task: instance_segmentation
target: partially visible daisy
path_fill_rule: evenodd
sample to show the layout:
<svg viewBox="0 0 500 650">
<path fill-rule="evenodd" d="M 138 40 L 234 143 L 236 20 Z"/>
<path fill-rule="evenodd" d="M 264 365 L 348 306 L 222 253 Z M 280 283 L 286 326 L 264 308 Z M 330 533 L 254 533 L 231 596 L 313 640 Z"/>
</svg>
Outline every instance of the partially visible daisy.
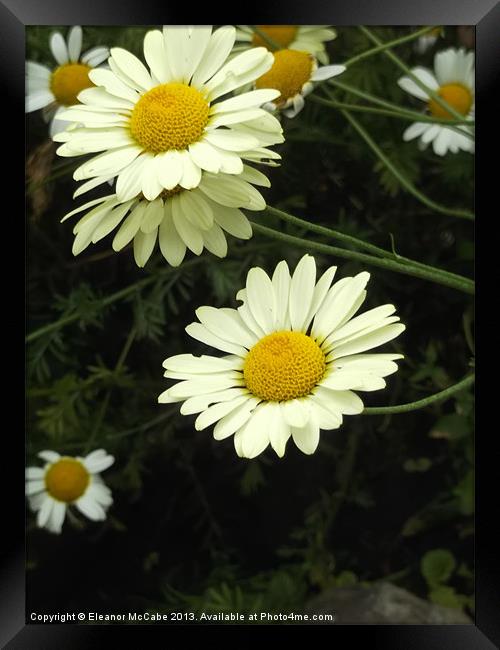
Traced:
<svg viewBox="0 0 500 650">
<path fill-rule="evenodd" d="M 205 248 L 218 257 L 225 257 L 227 250 L 226 232 L 238 238 L 249 239 L 252 235 L 252 229 L 249 221 L 240 208 L 256 211 L 264 209 L 266 204 L 260 193 L 253 185 L 269 187 L 270 183 L 265 175 L 245 164 L 242 173 L 236 176 L 203 172 L 200 183 L 195 189 L 187 190 L 178 185 L 173 190 L 165 190 L 152 202 L 140 194 L 126 201 L 120 201 L 115 193 L 91 201 L 70 212 L 62 221 L 77 213 L 88 211 L 75 225 L 73 232 L 76 236 L 73 245 L 73 254 L 78 255 L 91 243 L 96 243 L 118 227 L 112 243 L 113 250 L 119 251 L 133 240 L 134 259 L 139 267 L 145 266 L 158 241 L 161 252 L 170 265 L 177 266 L 183 261 L 187 249 L 199 256 Z M 93 180 L 75 192 L 76 197 L 95 185 Z"/>
<path fill-rule="evenodd" d="M 89 76 L 90 70 L 100 65 L 110 55 L 107 47 L 99 46 L 92 48 L 81 56 L 82 38 L 82 27 L 74 26 L 68 31 L 67 42 L 59 31 L 52 34 L 50 40 L 50 47 L 52 54 L 58 65 L 54 70 L 34 61 L 26 61 L 26 93 L 25 112 L 31 112 L 43 108 L 43 117 L 47 122 L 51 121 L 50 132 L 51 136 L 67 128 L 67 123 L 57 120 L 59 113 L 67 107 L 79 103 L 78 95 L 81 91 L 94 85 Z"/>
<path fill-rule="evenodd" d="M 312 454 L 318 446 L 320 429 L 336 429 L 342 424 L 343 416 L 361 413 L 364 403 L 354 391 L 375 391 L 385 387 L 384 377 L 397 371 L 395 360 L 403 358 L 401 354 L 375 354 L 366 352 L 396 338 L 405 328 L 394 315 L 395 307 L 389 304 L 374 308 L 354 318 L 366 297 L 365 287 L 370 276 L 367 272 L 341 279 L 330 287 L 337 267 L 330 267 L 316 283 L 316 265 L 313 257 L 304 255 L 291 277 L 285 260 L 278 264 L 271 279 L 259 266 L 248 272 L 246 287 L 235 296 L 244 303 L 237 309 L 201 307 L 195 311 L 199 320 L 185 328 L 189 336 L 228 354 L 221 357 L 181 354 L 165 359 L 165 377 L 180 381 L 158 396 L 159 403 L 183 402 L 180 412 L 185 415 L 199 413 L 194 426 L 199 431 L 215 424 L 213 435 L 216 440 L 222 440 L 234 434 L 234 446 L 239 457 L 254 458 L 270 445 L 281 458 L 290 436 L 303 453 Z"/>
<path fill-rule="evenodd" d="M 281 48 L 285 48 L 304 51 L 314 55 L 323 64 L 328 63 L 328 55 L 325 48 L 325 43 L 335 39 L 337 35 L 336 30 L 326 25 L 257 25 L 256 27 Z M 236 34 L 236 42 L 241 41 L 249 45 L 235 47 L 235 50 L 250 47 L 263 46 L 270 50 L 269 43 L 257 33 L 249 25 L 239 25 Z"/>
<path fill-rule="evenodd" d="M 106 511 L 112 503 L 111 492 L 98 475 L 113 464 L 114 458 L 106 453 L 102 448 L 89 453 L 85 458 L 66 456 L 61 456 L 55 451 L 42 451 L 37 455 L 46 462 L 45 467 L 27 467 L 26 472 L 26 493 L 31 509 L 37 513 L 37 525 L 54 533 L 61 532 L 67 508 L 74 505 L 80 512 L 93 521 L 105 520 Z"/>
<path fill-rule="evenodd" d="M 257 79 L 255 83 L 255 88 L 276 88 L 280 94 L 276 99 L 266 104 L 265 108 L 272 111 L 279 109 L 288 117 L 295 117 L 302 109 L 304 105 L 304 97 L 313 90 L 313 82 L 326 80 L 344 72 L 346 68 L 342 65 L 330 65 L 318 67 L 316 58 L 308 52 L 291 49 L 284 49 L 273 52 L 274 62 L 270 70 Z"/>
<path fill-rule="evenodd" d="M 277 90 L 265 89 L 245 93 L 220 101 L 221 97 L 239 89 L 254 81 L 272 66 L 273 55 L 264 48 L 255 48 L 226 61 L 233 47 L 235 36 L 235 27 L 223 27 L 212 33 L 212 27 L 165 27 L 163 31 L 153 30 L 147 33 L 144 40 L 144 53 L 149 69 L 137 58 L 122 48 L 112 48 L 108 63 L 111 70 L 96 70 L 90 73 L 91 81 L 99 87 L 85 90 L 78 96 L 84 106 L 70 108 L 61 116 L 72 123 L 65 133 L 65 142 L 58 150 L 58 155 L 71 156 L 102 152 L 84 163 L 74 173 L 75 180 L 109 177 L 117 177 L 116 194 L 123 201 L 131 185 L 138 186 L 146 198 L 154 200 L 165 190 L 172 190 L 178 185 L 185 189 L 193 189 L 201 183 L 202 170 L 214 173 L 239 174 L 243 171 L 242 153 L 284 141 L 279 120 L 265 121 L 265 142 L 260 136 L 259 127 L 244 134 L 238 126 L 257 122 L 266 114 L 261 105 L 277 97 Z"/>
<path fill-rule="evenodd" d="M 416 40 L 414 46 L 415 51 L 421 54 L 425 54 L 429 49 L 435 45 L 439 38 L 443 36 L 444 32 L 443 28 L 439 26 L 440 27 L 436 27 Z"/>
<path fill-rule="evenodd" d="M 434 60 L 434 72 L 422 67 L 412 68 L 412 73 L 424 84 L 429 88 L 434 91 L 459 113 L 467 118 L 474 119 L 474 52 L 467 52 L 463 49 L 450 48 L 436 54 Z M 460 150 L 474 152 L 474 140 L 466 135 L 453 130 L 457 128 L 465 133 L 474 134 L 473 127 L 457 125 L 452 129 L 440 123 L 436 124 L 428 122 L 416 122 L 406 129 L 402 138 L 407 141 L 420 137 L 420 144 L 424 149 L 431 141 L 435 154 L 443 156 L 448 150 L 455 154 Z M 428 114 L 439 118 L 453 119 L 452 115 L 434 100 L 407 75 L 398 80 L 399 86 L 408 93 L 427 103 Z"/>
</svg>

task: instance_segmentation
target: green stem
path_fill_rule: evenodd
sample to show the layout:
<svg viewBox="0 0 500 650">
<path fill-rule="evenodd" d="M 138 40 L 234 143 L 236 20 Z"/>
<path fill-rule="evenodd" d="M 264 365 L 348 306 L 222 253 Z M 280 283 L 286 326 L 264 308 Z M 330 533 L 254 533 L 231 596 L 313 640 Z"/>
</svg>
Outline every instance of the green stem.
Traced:
<svg viewBox="0 0 500 650">
<path fill-rule="evenodd" d="M 310 231 L 353 245 L 385 258 L 394 260 L 404 264 L 433 271 L 437 271 L 442 274 L 460 281 L 464 279 L 462 276 L 415 261 L 351 236 L 314 223 L 309 222 L 277 208 L 267 205 L 266 211 L 282 220 L 301 228 L 306 228 Z"/>
<path fill-rule="evenodd" d="M 424 408 L 432 404 L 445 401 L 457 393 L 467 388 L 473 384 L 475 380 L 475 375 L 471 374 L 452 386 L 444 390 L 430 396 L 414 402 L 395 406 L 383 407 L 370 407 L 363 410 L 362 415 L 378 415 L 408 412 Z"/>
<path fill-rule="evenodd" d="M 388 109 L 394 112 L 398 112 L 410 116 L 418 121 L 427 121 L 421 118 L 429 118 L 434 123 L 446 125 L 465 124 L 472 127 L 476 122 L 468 119 L 461 118 L 455 120 L 429 116 L 417 111 L 406 108 L 402 108 L 400 105 L 390 102 L 370 93 L 359 89 L 335 78 L 328 80 L 328 85 L 333 86 L 373 103 Z M 336 97 L 327 91 L 327 86 L 321 86 L 334 101 Z M 466 134 L 465 130 L 460 132 Z"/>
<path fill-rule="evenodd" d="M 108 408 L 112 390 L 112 388 L 109 388 L 102 403 L 92 431 L 85 445 L 84 454 L 88 454 L 92 447 L 97 434 L 101 426 Z M 121 370 L 132 345 L 137 333 L 135 327 L 130 330 L 129 334 L 121 351 L 113 371 L 113 374 L 117 374 Z"/>
<path fill-rule="evenodd" d="M 399 111 L 356 104 L 352 104 L 344 103 L 333 100 L 329 100 L 311 93 L 308 99 L 314 102 L 340 109 L 344 109 L 350 111 L 361 112 L 379 115 L 383 115 L 406 121 L 415 121 L 417 118 L 419 122 L 432 123 L 446 123 L 447 126 L 456 124 L 457 120 L 446 121 L 440 118 L 435 118 L 429 115 L 421 114 L 411 111 L 401 110 Z M 452 129 L 458 132 L 465 134 L 464 130 L 456 129 Z M 468 122 L 472 126 L 475 122 Z"/>
<path fill-rule="evenodd" d="M 386 42 L 352 57 L 342 63 L 347 67 L 364 59 L 385 50 L 416 39 L 434 30 L 435 26 L 427 26 L 417 31 L 394 40 Z"/>
<path fill-rule="evenodd" d="M 317 251 L 347 259 L 359 261 L 374 266 L 427 280 L 445 286 L 456 289 L 468 294 L 474 294 L 474 283 L 470 280 L 466 278 L 455 279 L 442 274 L 437 270 L 429 270 L 416 267 L 407 266 L 388 259 L 378 258 L 373 256 L 328 245 L 313 241 L 308 241 L 298 237 L 279 232 L 255 222 L 251 220 L 255 231 L 260 232 L 265 235 L 276 239 L 299 247 Z"/>
<path fill-rule="evenodd" d="M 168 268 L 156 274 L 138 281 L 114 293 L 102 300 L 95 306 L 96 310 L 106 307 L 134 292 L 135 291 L 155 282 L 160 276 L 173 274 L 180 271 L 176 268 Z M 27 344 L 50 332 L 58 329 L 78 320 L 82 316 L 78 312 L 64 317 L 55 322 L 43 326 L 29 334 L 25 340 Z M 199 264 L 205 259 L 198 257 L 182 264 L 182 269 Z"/>
<path fill-rule="evenodd" d="M 457 119 L 463 117 L 456 109 L 447 102 L 436 92 L 425 85 L 411 70 L 401 59 L 390 50 L 386 49 L 383 53 L 389 58 L 410 78 L 423 90 L 437 103 L 450 114 Z M 383 42 L 367 28 L 362 26 L 359 26 L 360 31 L 372 42 L 378 45 L 383 45 Z"/>
<path fill-rule="evenodd" d="M 439 204 L 430 199 L 414 186 L 397 168 L 382 151 L 367 132 L 361 125 L 348 111 L 339 110 L 351 124 L 381 161 L 394 175 L 403 187 L 421 202 L 433 210 L 445 214 L 469 220 L 474 220 L 474 216 L 470 211 L 446 207 Z"/>
<path fill-rule="evenodd" d="M 283 49 L 281 45 L 275 41 L 262 30 L 255 25 L 249 25 L 252 30 L 266 43 L 268 44 L 273 51 Z"/>
</svg>

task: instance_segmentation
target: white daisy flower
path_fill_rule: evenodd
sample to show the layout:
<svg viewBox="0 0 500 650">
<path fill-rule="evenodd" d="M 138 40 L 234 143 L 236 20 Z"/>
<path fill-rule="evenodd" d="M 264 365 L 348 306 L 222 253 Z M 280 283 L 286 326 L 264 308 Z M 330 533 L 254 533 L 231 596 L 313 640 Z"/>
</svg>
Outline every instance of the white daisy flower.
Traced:
<svg viewBox="0 0 500 650">
<path fill-rule="evenodd" d="M 35 467 L 26 467 L 26 493 L 31 509 L 37 513 L 37 525 L 54 533 L 61 532 L 67 508 L 73 505 L 88 518 L 94 521 L 105 520 L 106 511 L 112 503 L 111 492 L 98 475 L 113 464 L 114 458 L 106 453 L 102 448 L 89 453 L 85 458 L 65 456 L 61 456 L 55 451 L 42 451 L 37 455 L 47 462 L 43 468 Z"/>
<path fill-rule="evenodd" d="M 58 116 L 66 107 L 80 103 L 77 98 L 81 91 L 94 85 L 89 76 L 90 70 L 101 64 L 110 55 L 107 47 L 99 46 L 92 48 L 81 56 L 82 36 L 82 27 L 74 26 L 69 30 L 67 42 L 59 32 L 53 33 L 50 39 L 50 49 L 59 67 L 51 69 L 37 62 L 27 61 L 26 68 L 26 92 L 25 111 L 29 113 L 43 108 L 43 116 L 46 121 L 51 122 L 50 131 L 51 136 L 67 127 L 67 123 L 58 120 Z"/>
<path fill-rule="evenodd" d="M 273 52 L 274 62 L 270 70 L 256 80 L 255 85 L 256 89 L 269 88 L 276 88 L 279 92 L 279 96 L 275 101 L 267 102 L 264 107 L 272 112 L 279 109 L 289 118 L 295 117 L 302 109 L 304 105 L 304 97 L 314 89 L 313 82 L 322 81 L 340 74 L 347 69 L 342 65 L 330 65 L 318 67 L 316 58 L 308 52 L 290 49 L 284 49 Z"/>
<path fill-rule="evenodd" d="M 195 27 L 165 27 L 163 31 L 154 30 L 147 33 L 144 40 L 144 53 L 149 70 L 132 53 L 120 48 L 112 48 L 108 63 L 111 70 L 94 70 L 89 77 L 98 87 L 85 90 L 78 96 L 84 106 L 69 108 L 62 117 L 74 123 L 64 135 L 65 142 L 58 150 L 58 155 L 71 156 L 102 152 L 84 163 L 74 173 L 75 180 L 109 177 L 117 177 L 116 194 L 120 201 L 137 193 L 137 187 L 148 200 L 154 200 L 165 190 L 172 190 L 178 186 L 191 190 L 200 184 L 202 171 L 214 173 L 239 174 L 243 171 L 242 153 L 284 141 L 279 120 L 270 120 L 260 105 L 277 97 L 277 90 L 265 89 L 246 93 L 220 101 L 221 97 L 252 82 L 272 66 L 273 57 L 265 48 L 254 48 L 226 62 L 234 43 L 235 27 L 223 27 L 212 33 L 212 27 Z M 241 125 L 249 127 L 244 132 Z"/>
<path fill-rule="evenodd" d="M 237 176 L 203 172 L 199 186 L 189 191 L 179 185 L 171 190 L 165 190 L 151 202 L 141 194 L 124 202 L 119 200 L 115 193 L 91 201 L 72 211 L 64 217 L 63 221 L 77 213 L 88 211 L 74 227 L 73 232 L 76 236 L 73 245 L 73 254 L 78 255 L 91 243 L 96 243 L 118 227 L 111 246 L 116 251 L 120 251 L 133 240 L 134 257 L 138 267 L 144 267 L 151 255 L 158 241 L 161 252 L 171 266 L 181 265 L 187 249 L 199 256 L 205 248 L 218 257 L 225 257 L 227 253 L 227 243 L 224 231 L 238 238 L 249 239 L 252 235 L 251 224 L 240 208 L 256 211 L 264 209 L 266 204 L 262 196 L 252 185 L 269 187 L 270 183 L 265 175 L 248 165 L 243 165 L 243 171 Z M 75 192 L 76 197 L 96 185 L 91 181 Z"/>
<path fill-rule="evenodd" d="M 405 329 L 396 315 L 394 305 L 382 305 L 355 317 L 366 296 L 365 287 L 370 276 L 365 272 L 341 279 L 330 287 L 337 267 L 330 267 L 316 283 L 316 265 L 313 257 L 305 254 L 291 277 L 285 260 L 278 264 L 271 279 L 259 266 L 248 272 L 246 287 L 235 296 L 244 303 L 236 309 L 201 307 L 195 313 L 200 320 L 185 328 L 190 336 L 228 354 L 222 357 L 182 354 L 167 358 L 163 364 L 166 378 L 181 380 L 159 396 L 159 403 L 184 402 L 180 410 L 183 415 L 199 413 L 194 426 L 199 431 L 215 423 L 213 435 L 217 441 L 233 435 L 237 455 L 253 459 L 270 445 L 281 458 L 290 436 L 302 453 L 311 454 L 317 449 L 320 429 L 330 430 L 340 427 L 344 415 L 359 414 L 363 409 L 363 402 L 354 391 L 375 391 L 385 387 L 384 377 L 397 371 L 396 359 L 402 358 L 401 354 L 375 354 L 366 352 L 393 339 Z"/>
<path fill-rule="evenodd" d="M 436 27 L 429 32 L 418 38 L 414 44 L 414 48 L 416 52 L 422 55 L 435 45 L 439 38 L 444 35 L 444 31 L 442 27 Z"/>
<path fill-rule="evenodd" d="M 256 27 L 281 48 L 286 48 L 308 52 L 313 55 L 323 64 L 328 63 L 328 55 L 325 48 L 325 43 L 338 37 L 336 31 L 329 26 L 323 25 L 257 25 Z M 269 44 L 248 25 L 239 25 L 236 34 L 236 42 L 241 41 L 249 45 L 236 46 L 234 51 L 252 47 L 263 46 L 269 49 Z"/>
<path fill-rule="evenodd" d="M 464 48 L 457 49 L 451 48 L 436 54 L 434 60 L 434 72 L 422 67 L 413 68 L 412 72 L 422 83 L 435 92 L 460 114 L 467 118 L 473 119 L 474 113 L 474 52 L 466 52 Z M 420 143 L 423 149 L 431 142 L 435 153 L 442 156 L 448 151 L 456 153 L 460 150 L 474 152 L 474 141 L 465 134 L 475 132 L 472 127 L 458 125 L 454 126 L 464 133 L 463 134 L 442 124 L 435 124 L 428 122 L 416 122 L 406 129 L 403 135 L 405 142 L 420 137 Z M 446 119 L 453 119 L 449 112 L 434 100 L 407 75 L 398 80 L 399 86 L 408 93 L 427 103 L 428 113 L 433 116 Z"/>
</svg>

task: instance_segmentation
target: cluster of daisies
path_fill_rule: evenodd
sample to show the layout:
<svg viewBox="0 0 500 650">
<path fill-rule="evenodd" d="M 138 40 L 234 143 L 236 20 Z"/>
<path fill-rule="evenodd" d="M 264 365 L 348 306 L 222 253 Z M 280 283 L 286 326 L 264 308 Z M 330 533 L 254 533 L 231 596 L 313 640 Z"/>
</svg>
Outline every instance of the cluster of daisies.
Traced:
<svg viewBox="0 0 500 650">
<path fill-rule="evenodd" d="M 243 210 L 260 211 L 267 205 L 258 188 L 270 186 L 268 178 L 256 165 L 277 166 L 280 155 L 271 148 L 284 141 L 281 116 L 295 117 L 316 83 L 343 73 L 345 66 L 329 64 L 325 44 L 336 37 L 335 29 L 323 26 L 223 26 L 169 27 L 148 31 L 143 42 L 144 62 L 123 48 L 96 47 L 82 55 L 82 28 L 71 27 L 67 39 L 55 32 L 49 43 L 58 66 L 53 69 L 28 61 L 26 111 L 42 110 L 61 157 L 87 156 L 73 174 L 79 184 L 74 199 L 103 185 L 108 191 L 66 214 L 63 221 L 79 213 L 81 217 L 73 228 L 75 256 L 113 232 L 112 248 L 118 252 L 131 243 L 136 264 L 143 268 L 157 246 L 171 266 L 180 266 L 188 250 L 199 256 L 205 248 L 218 257 L 227 255 L 227 234 L 244 240 L 252 237 L 252 227 Z M 159 396 L 159 403 L 182 402 L 181 414 L 198 414 L 194 425 L 198 431 L 213 425 L 216 441 L 232 436 L 237 455 L 253 459 L 270 445 L 281 458 L 290 438 L 303 453 L 312 454 L 318 446 L 320 429 L 331 430 L 340 427 L 344 415 L 360 414 L 364 405 L 357 393 L 384 388 L 385 377 L 396 371 L 401 354 L 376 354 L 369 351 L 397 337 L 404 329 L 392 305 L 383 305 L 357 315 L 366 297 L 367 272 L 332 283 L 337 267 L 330 267 L 317 281 L 315 258 L 305 254 L 292 274 L 284 260 L 277 265 L 271 277 L 260 267 L 250 269 L 245 287 L 235 295 L 242 304 L 237 309 L 203 306 L 196 310 L 198 320 L 185 329 L 191 337 L 226 354 L 221 356 L 181 354 L 165 359 L 165 377 L 178 381 Z M 92 520 L 104 520 L 113 497 L 99 476 L 115 459 L 100 448 L 81 459 L 46 450 L 39 453 L 46 466 L 27 468 L 27 494 L 39 526 L 58 534 L 72 506 Z M 427 103 L 431 116 L 448 118 L 447 112 L 427 91 L 435 91 L 462 115 L 473 115 L 473 54 L 451 49 L 435 55 L 435 75 L 421 67 L 399 81 L 400 87 Z M 470 140 L 458 128 L 426 122 L 414 124 L 403 134 L 406 140 L 419 137 L 424 147 L 432 141 L 435 153 L 471 149 Z"/>
</svg>

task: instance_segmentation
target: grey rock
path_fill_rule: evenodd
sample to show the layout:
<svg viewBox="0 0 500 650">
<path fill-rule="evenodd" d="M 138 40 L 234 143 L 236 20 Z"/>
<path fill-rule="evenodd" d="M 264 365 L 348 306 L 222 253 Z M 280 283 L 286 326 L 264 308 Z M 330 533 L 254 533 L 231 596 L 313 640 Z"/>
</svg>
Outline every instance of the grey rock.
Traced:
<svg viewBox="0 0 500 650">
<path fill-rule="evenodd" d="M 460 610 L 446 607 L 426 601 L 405 590 L 390 583 L 381 582 L 368 587 L 356 586 L 332 588 L 313 598 L 306 605 L 305 614 L 334 614 L 334 621 L 325 621 L 326 624 L 457 624 L 474 624 L 468 615 Z"/>
</svg>

